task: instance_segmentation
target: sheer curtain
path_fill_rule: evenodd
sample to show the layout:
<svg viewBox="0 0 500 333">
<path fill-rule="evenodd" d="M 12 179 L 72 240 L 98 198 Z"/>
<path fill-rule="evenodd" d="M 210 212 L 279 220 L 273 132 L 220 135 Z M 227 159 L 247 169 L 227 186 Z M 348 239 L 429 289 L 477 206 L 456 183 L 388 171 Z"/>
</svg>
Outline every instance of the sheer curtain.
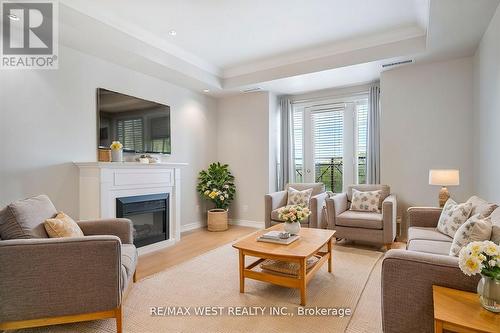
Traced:
<svg viewBox="0 0 500 333">
<path fill-rule="evenodd" d="M 278 189 L 283 190 L 286 184 L 290 181 L 291 146 L 291 129 L 290 131 L 291 123 L 292 102 L 288 96 L 281 96 L 280 99 L 280 154 L 279 158 L 278 179 Z"/>
<path fill-rule="evenodd" d="M 367 139 L 367 184 L 380 184 L 380 87 L 377 85 L 370 86 L 368 104 L 368 116 Z"/>
</svg>

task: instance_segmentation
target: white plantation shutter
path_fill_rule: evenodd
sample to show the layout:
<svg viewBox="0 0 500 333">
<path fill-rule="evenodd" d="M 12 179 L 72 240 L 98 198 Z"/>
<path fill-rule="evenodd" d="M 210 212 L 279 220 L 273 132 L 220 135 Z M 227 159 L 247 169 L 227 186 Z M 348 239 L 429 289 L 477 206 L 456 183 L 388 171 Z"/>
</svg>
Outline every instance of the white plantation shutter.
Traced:
<svg viewBox="0 0 500 333">
<path fill-rule="evenodd" d="M 143 151 L 143 118 L 139 118 L 135 119 L 119 120 L 117 122 L 118 139 L 123 145 L 125 150 L 126 149 L 137 151 Z"/>
<path fill-rule="evenodd" d="M 343 158 L 343 129 L 344 115 L 343 108 L 339 110 L 330 110 L 312 113 L 313 150 L 315 163 L 330 163 L 332 158 Z"/>
<path fill-rule="evenodd" d="M 303 172 L 304 162 L 303 147 L 304 119 L 303 110 L 295 108 L 292 114 L 292 129 L 293 151 L 293 174 L 290 178 L 295 182 L 302 182 L 304 173 Z"/>
</svg>

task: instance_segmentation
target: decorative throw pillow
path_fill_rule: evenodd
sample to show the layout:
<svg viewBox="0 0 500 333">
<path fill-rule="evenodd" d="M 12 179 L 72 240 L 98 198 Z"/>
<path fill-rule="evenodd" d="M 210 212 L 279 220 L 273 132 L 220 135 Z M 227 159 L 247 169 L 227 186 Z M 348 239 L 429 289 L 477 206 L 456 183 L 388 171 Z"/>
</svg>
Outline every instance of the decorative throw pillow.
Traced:
<svg viewBox="0 0 500 333">
<path fill-rule="evenodd" d="M 471 242 L 476 241 L 481 241 L 490 240 L 492 229 L 492 223 L 490 217 L 483 218 L 480 214 L 476 214 L 468 219 L 465 223 L 460 226 L 455 234 L 449 254 L 452 256 L 458 256 L 461 249 L 465 246 Z"/>
<path fill-rule="evenodd" d="M 437 227 L 438 231 L 451 237 L 454 237 L 456 232 L 461 225 L 465 223 L 469 217 L 472 207 L 472 203 L 467 203 L 457 204 L 454 200 L 450 198 L 446 202 L 439 219 Z"/>
<path fill-rule="evenodd" d="M 380 198 L 381 194 L 381 190 L 371 191 L 364 191 L 366 192 L 355 190 L 357 189 L 352 189 L 352 199 L 351 203 L 350 210 L 357 211 L 377 212 L 378 213 L 380 212 L 379 207 Z"/>
<path fill-rule="evenodd" d="M 309 206 L 309 202 L 313 191 L 313 188 L 301 191 L 295 189 L 289 186 L 288 191 L 287 206 L 294 205 L 305 207 Z"/>
<path fill-rule="evenodd" d="M 50 238 L 67 237 L 83 237 L 84 235 L 82 231 L 76 222 L 70 217 L 63 212 L 59 212 L 54 218 L 46 219 L 44 223 L 44 226 Z"/>
<path fill-rule="evenodd" d="M 472 203 L 471 216 L 478 214 L 481 214 L 482 217 L 486 217 L 490 216 L 495 209 L 499 206 L 493 203 L 489 203 L 486 201 L 476 196 L 472 196 L 465 202 L 468 203 Z"/>
</svg>

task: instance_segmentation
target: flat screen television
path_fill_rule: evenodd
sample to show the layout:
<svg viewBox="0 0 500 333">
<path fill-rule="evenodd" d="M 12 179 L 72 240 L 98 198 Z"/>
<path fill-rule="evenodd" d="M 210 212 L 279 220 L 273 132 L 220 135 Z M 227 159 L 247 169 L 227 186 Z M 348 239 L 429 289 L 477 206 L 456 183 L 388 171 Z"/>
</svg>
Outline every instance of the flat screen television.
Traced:
<svg viewBox="0 0 500 333">
<path fill-rule="evenodd" d="M 97 94 L 98 144 L 99 148 L 109 148 L 113 141 L 120 141 L 123 145 L 124 152 L 137 153 L 148 153 L 171 154 L 170 108 L 169 106 L 119 93 L 98 87 Z"/>
</svg>

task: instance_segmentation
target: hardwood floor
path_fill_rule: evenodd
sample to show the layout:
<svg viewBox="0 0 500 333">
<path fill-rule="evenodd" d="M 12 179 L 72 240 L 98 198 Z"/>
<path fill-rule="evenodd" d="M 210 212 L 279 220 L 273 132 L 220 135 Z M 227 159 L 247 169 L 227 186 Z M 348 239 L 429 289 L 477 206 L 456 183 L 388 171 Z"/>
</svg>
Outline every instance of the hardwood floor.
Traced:
<svg viewBox="0 0 500 333">
<path fill-rule="evenodd" d="M 240 238 L 258 230 L 255 228 L 239 226 L 230 226 L 228 230 L 223 232 L 210 232 L 203 228 L 193 230 L 188 232 L 182 233 L 181 240 L 178 244 L 162 250 L 140 256 L 136 271 L 136 276 L 137 280 L 188 260 L 211 250 Z"/>
</svg>

